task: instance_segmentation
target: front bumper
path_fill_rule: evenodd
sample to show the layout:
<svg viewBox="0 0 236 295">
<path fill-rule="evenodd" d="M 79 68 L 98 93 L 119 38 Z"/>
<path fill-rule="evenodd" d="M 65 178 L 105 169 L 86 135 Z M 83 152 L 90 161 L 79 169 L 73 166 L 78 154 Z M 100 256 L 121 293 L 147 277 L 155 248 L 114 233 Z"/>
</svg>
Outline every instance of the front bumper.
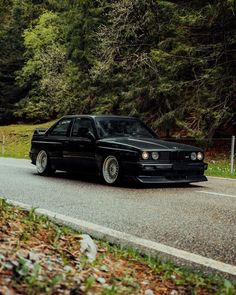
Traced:
<svg viewBox="0 0 236 295">
<path fill-rule="evenodd" d="M 172 163 L 166 164 L 146 163 L 140 162 L 138 163 L 126 163 L 127 171 L 125 168 L 127 175 L 132 176 L 136 181 L 147 184 L 149 183 L 152 184 L 157 183 L 161 184 L 168 183 L 178 183 L 183 184 L 188 183 L 208 181 L 205 175 L 204 177 L 204 172 L 208 166 L 206 163 Z"/>
</svg>

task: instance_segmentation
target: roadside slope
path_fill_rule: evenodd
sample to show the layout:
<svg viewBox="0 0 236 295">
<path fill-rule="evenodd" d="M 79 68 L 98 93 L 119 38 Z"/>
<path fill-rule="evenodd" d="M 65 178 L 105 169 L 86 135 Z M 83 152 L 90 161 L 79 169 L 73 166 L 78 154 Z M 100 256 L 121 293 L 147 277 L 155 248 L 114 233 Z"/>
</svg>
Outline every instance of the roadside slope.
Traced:
<svg viewBox="0 0 236 295">
<path fill-rule="evenodd" d="M 18 124 L 6 126 L 0 126 L 0 140 L 1 142 L 3 135 L 5 138 L 5 151 L 4 156 L 6 157 L 23 158 L 28 158 L 29 156 L 29 152 L 31 139 L 35 128 L 47 128 L 52 125 L 54 121 L 50 122 L 49 122 L 42 124 L 37 124 L 33 125 L 25 124 Z"/>
<path fill-rule="evenodd" d="M 0 198 L 0 232 L 2 241 L 0 247 L 0 293 L 19 293 L 40 294 L 44 293 L 83 294 L 101 294 L 105 295 L 128 294 L 195 294 L 201 295 L 212 294 L 221 294 L 230 295 L 235 293 L 234 285 L 228 280 L 218 277 L 211 278 L 192 271 L 187 271 L 168 263 L 163 263 L 155 259 L 139 255 L 135 250 L 126 250 L 102 241 L 93 241 L 88 237 L 66 227 L 59 226 L 51 222 L 47 217 L 37 215 L 34 209 L 27 211 L 14 207 L 9 206 L 4 200 Z"/>
</svg>

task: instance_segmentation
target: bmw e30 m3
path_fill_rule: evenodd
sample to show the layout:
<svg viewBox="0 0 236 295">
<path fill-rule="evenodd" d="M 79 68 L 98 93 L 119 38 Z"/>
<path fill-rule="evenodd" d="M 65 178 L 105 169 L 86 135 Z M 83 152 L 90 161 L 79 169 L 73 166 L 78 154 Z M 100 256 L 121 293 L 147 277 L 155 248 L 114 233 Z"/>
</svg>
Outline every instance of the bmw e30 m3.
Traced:
<svg viewBox="0 0 236 295">
<path fill-rule="evenodd" d="M 124 177 L 146 184 L 161 183 L 188 183 L 208 181 L 203 172 L 207 169 L 207 165 L 204 161 L 204 154 L 201 149 L 193 146 L 170 142 L 161 140 L 151 129 L 138 119 L 130 117 L 114 116 L 71 115 L 63 117 L 48 129 L 36 129 L 33 136 L 31 146 L 30 157 L 37 170 L 40 175 L 47 175 L 53 173 L 57 170 L 85 173 L 92 174 L 96 174 L 102 178 L 104 182 L 110 185 L 116 184 Z"/>
</svg>

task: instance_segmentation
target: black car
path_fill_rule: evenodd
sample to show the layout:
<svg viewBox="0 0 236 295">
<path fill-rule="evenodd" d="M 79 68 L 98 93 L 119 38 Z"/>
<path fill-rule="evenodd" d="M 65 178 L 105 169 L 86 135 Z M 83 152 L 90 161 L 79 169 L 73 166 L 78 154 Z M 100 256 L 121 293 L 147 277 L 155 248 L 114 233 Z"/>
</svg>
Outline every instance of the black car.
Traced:
<svg viewBox="0 0 236 295">
<path fill-rule="evenodd" d="M 164 141 L 158 138 L 156 134 L 140 120 L 132 117 L 114 116 L 104 116 L 72 115 L 63 117 L 48 129 L 36 129 L 33 136 L 30 157 L 37 170 L 40 175 L 47 175 L 53 173 L 57 170 L 95 174 L 101 176 L 105 183 L 112 185 L 118 182 L 124 177 L 143 183 L 187 183 L 207 181 L 204 172 L 207 168 L 207 164 L 204 163 L 204 152 L 199 148 L 188 145 Z"/>
</svg>

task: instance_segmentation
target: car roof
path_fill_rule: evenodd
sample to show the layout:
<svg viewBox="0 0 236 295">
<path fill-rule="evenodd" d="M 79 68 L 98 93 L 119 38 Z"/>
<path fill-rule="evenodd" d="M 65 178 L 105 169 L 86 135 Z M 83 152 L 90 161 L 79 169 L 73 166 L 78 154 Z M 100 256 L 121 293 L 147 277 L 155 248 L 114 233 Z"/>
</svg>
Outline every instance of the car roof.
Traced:
<svg viewBox="0 0 236 295">
<path fill-rule="evenodd" d="M 98 118 L 114 118 L 129 119 L 136 119 L 138 118 L 128 116 L 124 116 L 112 115 L 66 115 L 61 118 L 74 118 L 78 117 L 93 118 L 93 119 Z"/>
</svg>

